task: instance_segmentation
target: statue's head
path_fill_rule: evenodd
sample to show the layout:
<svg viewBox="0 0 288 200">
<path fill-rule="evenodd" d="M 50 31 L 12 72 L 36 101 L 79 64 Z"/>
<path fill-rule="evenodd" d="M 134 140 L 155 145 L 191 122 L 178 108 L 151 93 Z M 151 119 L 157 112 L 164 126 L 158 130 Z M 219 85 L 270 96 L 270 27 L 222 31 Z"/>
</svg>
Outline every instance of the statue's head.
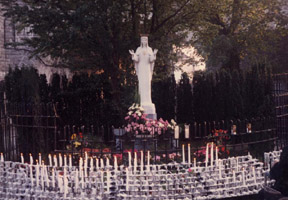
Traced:
<svg viewBox="0 0 288 200">
<path fill-rule="evenodd" d="M 147 47 L 148 45 L 148 36 L 146 35 L 142 35 L 141 38 L 141 46 L 143 47 Z"/>
</svg>

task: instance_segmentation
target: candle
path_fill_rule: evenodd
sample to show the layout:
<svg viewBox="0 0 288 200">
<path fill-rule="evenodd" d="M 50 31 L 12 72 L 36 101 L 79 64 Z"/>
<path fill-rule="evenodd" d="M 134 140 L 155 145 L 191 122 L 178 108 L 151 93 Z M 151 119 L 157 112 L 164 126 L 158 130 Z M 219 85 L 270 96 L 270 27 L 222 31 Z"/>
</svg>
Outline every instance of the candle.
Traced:
<svg viewBox="0 0 288 200">
<path fill-rule="evenodd" d="M 93 161 L 93 157 L 90 157 L 90 171 L 91 173 L 94 169 L 94 167 L 93 164 L 94 166 Z"/>
<path fill-rule="evenodd" d="M 1 162 L 4 162 L 4 157 L 2 151 L 1 154 L 1 159 L 0 157 Z"/>
<path fill-rule="evenodd" d="M 79 180 L 78 173 L 78 169 L 76 169 L 75 174 L 74 181 L 75 179 L 75 189 L 77 192 L 77 190 L 79 186 Z"/>
<path fill-rule="evenodd" d="M 244 187 L 246 185 L 245 176 L 245 172 L 243 167 L 242 170 L 242 180 Z"/>
<path fill-rule="evenodd" d="M 52 167 L 52 161 L 51 154 L 48 155 L 49 162 L 49 166 Z"/>
<path fill-rule="evenodd" d="M 207 143 L 206 148 L 205 162 L 205 167 L 207 168 L 209 160 L 208 158 L 209 150 L 209 145 L 208 147 L 209 143 Z"/>
<path fill-rule="evenodd" d="M 54 168 L 52 168 L 52 187 L 55 188 L 55 177 Z"/>
<path fill-rule="evenodd" d="M 32 163 L 30 166 L 30 175 L 31 187 L 33 186 L 33 174 Z"/>
<path fill-rule="evenodd" d="M 101 158 L 100 162 L 102 170 L 104 167 L 104 162 L 102 158 Z"/>
<path fill-rule="evenodd" d="M 252 170 L 254 181 L 255 185 L 257 180 L 256 179 L 255 167 L 253 165 Z"/>
<path fill-rule="evenodd" d="M 186 125 L 185 123 L 185 139 L 188 139 L 189 137 L 189 129 L 190 125 Z"/>
<path fill-rule="evenodd" d="M 118 167 L 117 158 L 118 157 L 114 156 L 114 169 L 116 173 L 118 169 Z"/>
<path fill-rule="evenodd" d="M 62 156 L 60 152 L 59 154 L 59 167 L 62 167 L 62 163 L 63 165 L 62 160 Z"/>
<path fill-rule="evenodd" d="M 83 165 L 83 160 L 81 156 L 79 159 L 79 171 L 81 169 Z"/>
<path fill-rule="evenodd" d="M 82 168 L 80 172 L 81 176 L 81 186 L 83 190 L 85 188 L 84 183 L 84 179 L 83 170 Z"/>
<path fill-rule="evenodd" d="M 182 144 L 182 163 L 185 163 L 185 146 L 186 145 Z"/>
<path fill-rule="evenodd" d="M 127 167 L 126 169 L 126 192 L 130 191 L 129 190 L 129 172 Z"/>
<path fill-rule="evenodd" d="M 137 154 L 138 153 L 134 152 L 134 172 L 136 175 L 137 167 Z"/>
<path fill-rule="evenodd" d="M 72 166 L 72 157 L 70 153 L 69 155 L 69 167 L 71 170 Z"/>
<path fill-rule="evenodd" d="M 85 158 L 84 163 L 84 176 L 87 177 L 87 164 L 88 166 L 87 161 Z"/>
<path fill-rule="evenodd" d="M 233 182 L 236 183 L 236 177 L 234 169 L 232 173 L 233 173 Z"/>
<path fill-rule="evenodd" d="M 96 158 L 96 170 L 100 169 L 99 168 L 99 160 L 100 159 Z"/>
<path fill-rule="evenodd" d="M 88 161 L 88 155 L 86 151 L 84 152 L 85 156 L 84 161 L 85 159 L 87 163 Z"/>
<path fill-rule="evenodd" d="M 53 158 L 54 160 L 54 166 L 57 167 L 58 167 L 57 156 L 55 154 Z"/>
<path fill-rule="evenodd" d="M 42 160 L 41 153 L 39 153 L 39 163 L 41 166 Z"/>
<path fill-rule="evenodd" d="M 214 151 L 213 147 L 214 143 L 212 141 L 211 146 L 211 167 L 212 167 L 214 163 L 213 164 L 214 158 Z"/>
<path fill-rule="evenodd" d="M 179 127 L 180 126 L 176 125 L 174 131 L 174 137 L 175 139 L 179 139 Z"/>
<path fill-rule="evenodd" d="M 141 173 L 143 173 L 143 151 L 141 151 L 140 154 L 141 154 L 141 158 L 140 167 Z"/>
<path fill-rule="evenodd" d="M 194 168 L 198 167 L 196 165 L 196 158 L 194 158 Z"/>
<path fill-rule="evenodd" d="M 129 167 L 130 169 L 132 165 L 131 162 L 131 152 L 128 152 L 128 157 L 129 163 L 128 161 Z"/>
<path fill-rule="evenodd" d="M 67 164 L 67 157 L 65 153 L 64 155 L 64 165 L 66 168 Z"/>
<path fill-rule="evenodd" d="M 223 178 L 222 177 L 222 169 L 221 162 L 219 162 L 219 179 Z"/>
<path fill-rule="evenodd" d="M 150 152 L 148 149 L 147 158 L 147 171 L 150 171 Z"/>
<path fill-rule="evenodd" d="M 23 153 L 19 154 L 21 155 L 21 163 L 24 164 L 24 160 Z"/>
<path fill-rule="evenodd" d="M 236 157 L 236 170 L 238 173 L 239 162 L 238 157 Z"/>
<path fill-rule="evenodd" d="M 190 142 L 188 145 L 188 163 L 190 167 L 191 161 L 191 153 Z"/>
<path fill-rule="evenodd" d="M 101 179 L 102 184 L 104 184 L 104 174 L 103 170 L 100 171 Z"/>
<path fill-rule="evenodd" d="M 36 166 L 35 164 L 36 170 L 36 185 L 38 188 L 39 184 L 39 167 L 38 160 L 36 160 Z"/>
<path fill-rule="evenodd" d="M 47 167 L 48 166 L 44 165 L 44 169 L 45 175 L 46 186 L 49 187 L 49 181 L 48 174 Z"/>
<path fill-rule="evenodd" d="M 31 153 L 29 154 L 30 158 L 30 164 L 33 165 L 33 158 Z M 2 159 L 3 154 L 1 152 L 1 161 Z"/>
<path fill-rule="evenodd" d="M 43 191 L 44 189 L 44 161 L 42 162 L 41 171 L 41 185 Z"/>
<path fill-rule="evenodd" d="M 219 151 L 217 145 L 216 147 L 216 155 L 215 153 L 216 157 L 216 162 L 215 160 L 216 164 L 215 162 L 216 166 L 218 166 L 218 153 Z"/>
<path fill-rule="evenodd" d="M 109 167 L 110 165 L 110 161 L 108 157 L 106 157 L 106 167 Z"/>
<path fill-rule="evenodd" d="M 110 175 L 110 170 L 109 169 L 106 171 L 107 175 L 107 191 L 109 194 L 110 190 L 110 180 L 111 182 L 110 178 L 111 174 Z"/>
<path fill-rule="evenodd" d="M 64 198 L 66 198 L 67 190 L 67 181 L 66 176 L 67 178 L 66 171 L 66 166 L 64 166 L 64 167 L 63 171 L 64 169 L 63 178 L 64 192 Z"/>
</svg>

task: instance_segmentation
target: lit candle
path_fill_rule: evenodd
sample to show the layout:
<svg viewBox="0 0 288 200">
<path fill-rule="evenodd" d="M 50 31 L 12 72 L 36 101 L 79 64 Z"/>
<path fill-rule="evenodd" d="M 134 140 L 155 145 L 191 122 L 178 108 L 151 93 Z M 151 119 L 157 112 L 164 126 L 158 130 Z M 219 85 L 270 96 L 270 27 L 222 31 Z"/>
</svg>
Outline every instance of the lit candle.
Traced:
<svg viewBox="0 0 288 200">
<path fill-rule="evenodd" d="M 42 160 L 41 153 L 39 153 L 39 163 L 41 166 Z"/>
<path fill-rule="evenodd" d="M 62 167 L 63 162 L 62 161 L 62 156 L 60 152 L 59 155 L 59 167 Z"/>
<path fill-rule="evenodd" d="M 179 139 L 179 127 L 180 126 L 176 125 L 174 131 L 174 137 L 175 139 Z"/>
<path fill-rule="evenodd" d="M 130 169 L 132 165 L 131 162 L 131 152 L 128 152 L 128 158 L 129 162 L 128 165 L 129 163 L 129 167 Z"/>
<path fill-rule="evenodd" d="M 4 162 L 4 157 L 2 152 L 1 151 L 1 156 L 0 161 L 3 162 Z"/>
<path fill-rule="evenodd" d="M 29 154 L 30 160 L 30 164 L 33 165 L 33 158 L 31 153 Z M 1 161 L 2 159 L 3 154 L 1 152 Z"/>
<path fill-rule="evenodd" d="M 19 154 L 21 155 L 21 163 L 24 164 L 24 160 L 23 153 Z"/>
<path fill-rule="evenodd" d="M 211 167 L 212 167 L 214 163 L 213 164 L 214 156 L 213 143 L 212 141 L 211 148 Z"/>
<path fill-rule="evenodd" d="M 109 167 L 110 165 L 110 161 L 108 157 L 106 157 L 106 167 Z"/>
<path fill-rule="evenodd" d="M 207 143 L 206 148 L 205 162 L 205 166 L 207 169 L 209 160 L 208 158 L 209 150 L 209 145 L 208 147 L 209 143 Z"/>
<path fill-rule="evenodd" d="M 189 137 L 189 128 L 190 126 L 185 124 L 185 138 L 188 139 Z"/>
<path fill-rule="evenodd" d="M 87 160 L 85 158 L 84 163 L 84 176 L 87 177 Z"/>
<path fill-rule="evenodd" d="M 257 183 L 256 180 L 257 182 L 256 178 L 255 167 L 252 167 L 252 171 L 254 180 L 255 185 Z"/>
<path fill-rule="evenodd" d="M 137 154 L 138 153 L 134 152 L 134 172 L 136 175 L 137 167 Z"/>
<path fill-rule="evenodd" d="M 66 168 L 67 164 L 67 157 L 65 153 L 64 155 L 64 165 Z"/>
<path fill-rule="evenodd" d="M 129 190 L 129 172 L 127 167 L 126 169 L 126 192 L 130 191 Z"/>
<path fill-rule="evenodd" d="M 33 173 L 32 164 L 30 164 L 30 176 L 31 186 L 33 186 Z"/>
<path fill-rule="evenodd" d="M 75 190 L 76 192 L 79 186 L 79 180 L 78 173 L 78 169 L 76 169 L 75 174 L 75 178 L 74 176 L 75 182 Z"/>
<path fill-rule="evenodd" d="M 99 168 L 99 160 L 100 159 L 96 158 L 96 170 L 100 169 Z"/>
<path fill-rule="evenodd" d="M 84 152 L 85 156 L 84 161 L 85 159 L 87 163 L 88 161 L 88 155 L 86 151 L 85 150 L 85 154 Z"/>
<path fill-rule="evenodd" d="M 41 185 L 43 191 L 44 189 L 44 162 L 43 160 L 41 167 Z"/>
<path fill-rule="evenodd" d="M 186 145 L 182 144 L 182 163 L 185 163 L 185 146 Z"/>
<path fill-rule="evenodd" d="M 140 155 L 141 153 L 141 157 L 140 168 L 142 174 L 143 172 L 143 151 L 141 149 Z"/>
<path fill-rule="evenodd" d="M 150 171 L 150 152 L 148 149 L 147 158 L 147 169 L 145 170 Z"/>
<path fill-rule="evenodd" d="M 52 161 L 51 154 L 48 155 L 49 162 L 49 166 L 52 167 Z"/>
<path fill-rule="evenodd" d="M 72 157 L 70 153 L 69 155 L 69 167 L 71 170 L 72 166 Z"/>
<path fill-rule="evenodd" d="M 104 166 L 104 162 L 102 158 L 100 160 L 101 167 L 103 170 Z"/>
<path fill-rule="evenodd" d="M 54 168 L 52 168 L 52 187 L 55 188 L 55 175 Z"/>
<path fill-rule="evenodd" d="M 218 153 L 219 151 L 217 145 L 216 148 L 216 162 L 215 160 L 216 164 L 215 162 L 216 166 L 218 166 Z"/>
<path fill-rule="evenodd" d="M 36 166 L 35 164 L 36 170 L 36 187 L 40 186 L 39 185 L 39 167 L 38 160 L 36 160 Z"/>
<path fill-rule="evenodd" d="M 114 169 L 116 173 L 118 169 L 118 167 L 117 158 L 118 157 L 114 156 Z"/>
<path fill-rule="evenodd" d="M 58 167 L 57 156 L 55 155 L 53 156 L 54 162 L 54 166 L 57 167 Z"/>
<path fill-rule="evenodd" d="M 188 163 L 190 167 L 191 161 L 191 155 L 190 142 L 188 145 Z"/>
<path fill-rule="evenodd" d="M 90 171 L 91 173 L 94 169 L 94 167 L 93 164 L 94 166 L 93 161 L 93 157 L 90 157 Z"/>
</svg>

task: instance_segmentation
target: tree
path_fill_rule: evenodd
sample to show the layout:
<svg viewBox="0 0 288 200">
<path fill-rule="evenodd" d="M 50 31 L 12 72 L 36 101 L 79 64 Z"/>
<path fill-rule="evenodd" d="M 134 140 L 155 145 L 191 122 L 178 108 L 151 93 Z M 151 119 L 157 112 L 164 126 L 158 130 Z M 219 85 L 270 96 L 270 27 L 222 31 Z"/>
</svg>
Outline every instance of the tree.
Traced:
<svg viewBox="0 0 288 200">
<path fill-rule="evenodd" d="M 287 28 L 284 26 L 287 25 L 287 16 L 282 11 L 287 1 L 269 0 L 248 0 L 225 0 L 221 1 L 207 0 L 202 2 L 207 10 L 203 17 L 198 21 L 198 25 L 194 31 L 194 37 L 197 43 L 200 43 L 197 46 L 200 51 L 208 61 L 208 66 L 219 66 L 232 69 L 239 69 L 242 61 L 253 63 L 257 63 L 266 62 L 267 56 L 276 50 L 277 44 L 283 35 L 287 35 Z"/>
</svg>

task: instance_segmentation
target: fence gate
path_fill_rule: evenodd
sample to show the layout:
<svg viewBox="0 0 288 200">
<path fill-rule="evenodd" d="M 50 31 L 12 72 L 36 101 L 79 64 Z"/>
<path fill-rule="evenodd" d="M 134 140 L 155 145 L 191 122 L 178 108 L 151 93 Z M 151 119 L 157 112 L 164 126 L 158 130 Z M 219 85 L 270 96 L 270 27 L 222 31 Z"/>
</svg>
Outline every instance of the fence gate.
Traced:
<svg viewBox="0 0 288 200">
<path fill-rule="evenodd" d="M 35 156 L 39 153 L 48 153 L 52 151 L 57 148 L 57 142 L 58 132 L 57 126 L 59 119 L 55 113 L 55 109 L 53 104 L 30 104 L 8 103 L 4 101 L 1 105 L 1 109 L 0 136 L 0 152 L 4 152 L 5 159 L 10 160 L 20 160 L 20 153 L 22 153 L 27 160 L 30 153 L 31 153 Z"/>
<path fill-rule="evenodd" d="M 288 73 L 284 73 L 286 74 L 278 74 L 274 75 L 273 80 L 274 78 L 274 93 L 275 103 L 276 121 L 276 125 L 277 133 L 279 140 L 279 146 L 283 147 L 287 145 L 288 145 Z"/>
</svg>

